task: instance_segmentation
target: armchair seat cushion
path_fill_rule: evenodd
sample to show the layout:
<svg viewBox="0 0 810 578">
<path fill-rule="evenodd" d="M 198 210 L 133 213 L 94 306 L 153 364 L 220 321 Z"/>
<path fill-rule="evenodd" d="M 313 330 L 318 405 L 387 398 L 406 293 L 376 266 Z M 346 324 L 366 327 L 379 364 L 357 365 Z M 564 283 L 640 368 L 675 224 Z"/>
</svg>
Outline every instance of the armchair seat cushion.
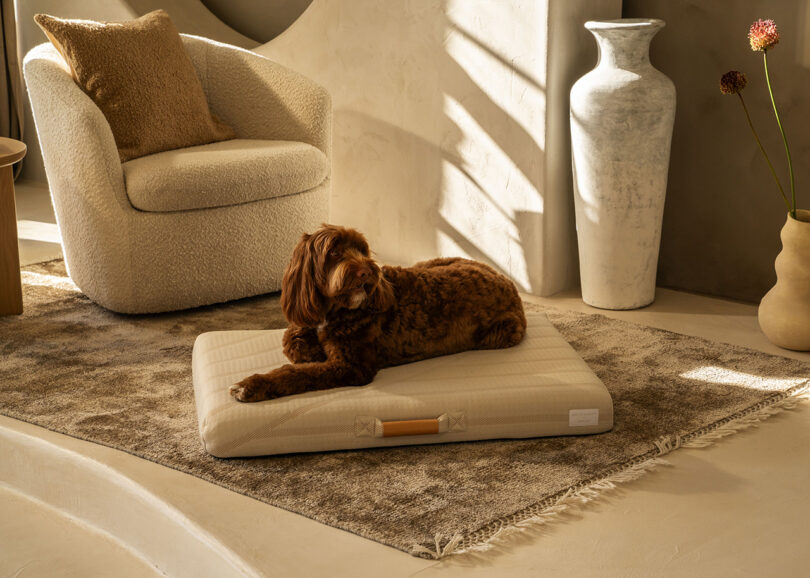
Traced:
<svg viewBox="0 0 810 578">
<path fill-rule="evenodd" d="M 123 164 L 126 191 L 133 208 L 149 212 L 172 212 L 228 206 L 299 193 L 315 188 L 325 180 L 329 172 L 329 161 L 321 150 L 304 142 L 236 139 L 203 145 L 167 151 L 138 158 Z"/>
</svg>

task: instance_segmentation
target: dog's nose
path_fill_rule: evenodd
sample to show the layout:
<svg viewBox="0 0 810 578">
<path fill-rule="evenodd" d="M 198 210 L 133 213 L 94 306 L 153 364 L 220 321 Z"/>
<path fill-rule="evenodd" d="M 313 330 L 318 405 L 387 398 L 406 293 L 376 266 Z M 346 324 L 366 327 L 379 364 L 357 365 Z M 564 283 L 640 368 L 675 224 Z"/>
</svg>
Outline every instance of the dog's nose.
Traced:
<svg viewBox="0 0 810 578">
<path fill-rule="evenodd" d="M 370 276 L 371 272 L 369 268 L 367 267 L 363 267 L 357 270 L 356 274 L 357 278 L 362 279 L 364 279 Z"/>
</svg>

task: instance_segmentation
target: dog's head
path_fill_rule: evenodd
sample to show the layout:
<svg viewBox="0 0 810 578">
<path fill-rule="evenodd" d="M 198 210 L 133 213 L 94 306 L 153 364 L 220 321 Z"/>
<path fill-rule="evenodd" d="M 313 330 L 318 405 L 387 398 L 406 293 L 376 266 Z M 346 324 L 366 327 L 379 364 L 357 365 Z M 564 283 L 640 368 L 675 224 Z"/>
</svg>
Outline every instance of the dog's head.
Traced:
<svg viewBox="0 0 810 578">
<path fill-rule="evenodd" d="M 295 249 L 283 277 L 281 300 L 282 309 L 289 322 L 302 327 L 315 327 L 323 321 L 329 311 L 338 308 L 356 309 L 362 307 L 378 310 L 384 310 L 392 305 L 393 295 L 390 285 L 383 277 L 380 268 L 372 258 L 367 241 L 361 233 L 353 229 L 325 224 L 313 234 L 304 234 Z"/>
</svg>

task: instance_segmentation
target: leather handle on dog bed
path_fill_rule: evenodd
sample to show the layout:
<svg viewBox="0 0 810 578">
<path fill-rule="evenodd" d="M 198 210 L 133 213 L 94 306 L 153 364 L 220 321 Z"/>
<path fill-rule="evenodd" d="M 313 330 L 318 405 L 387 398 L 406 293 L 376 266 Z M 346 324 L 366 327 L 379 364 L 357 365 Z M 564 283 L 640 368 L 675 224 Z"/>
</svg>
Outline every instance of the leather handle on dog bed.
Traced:
<svg viewBox="0 0 810 578">
<path fill-rule="evenodd" d="M 374 416 L 364 415 L 356 416 L 354 427 L 355 437 L 390 437 L 424 435 L 431 435 L 466 431 L 466 417 L 464 411 L 455 411 L 440 414 L 437 418 L 429 419 L 421 418 L 417 419 L 384 421 Z"/>
<path fill-rule="evenodd" d="M 427 435 L 439 433 L 439 420 L 438 419 L 421 419 L 401 421 L 382 421 L 382 437 L 391 437 L 409 435 Z"/>
</svg>

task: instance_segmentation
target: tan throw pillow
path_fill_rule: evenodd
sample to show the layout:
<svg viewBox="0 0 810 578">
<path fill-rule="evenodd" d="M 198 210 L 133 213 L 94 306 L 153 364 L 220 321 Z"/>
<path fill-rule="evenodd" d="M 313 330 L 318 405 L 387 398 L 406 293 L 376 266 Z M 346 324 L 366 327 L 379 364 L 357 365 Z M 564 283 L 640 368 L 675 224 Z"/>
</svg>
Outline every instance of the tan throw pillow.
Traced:
<svg viewBox="0 0 810 578">
<path fill-rule="evenodd" d="M 121 23 L 105 23 L 81 20 L 65 20 L 38 13 L 35 20 L 67 62 L 75 81 L 103 112 L 111 128 L 122 162 L 153 153 L 235 138 L 235 131 L 211 114 L 202 86 L 191 61 L 184 49 L 180 35 L 164 10 L 155 10 L 135 20 Z"/>
</svg>

